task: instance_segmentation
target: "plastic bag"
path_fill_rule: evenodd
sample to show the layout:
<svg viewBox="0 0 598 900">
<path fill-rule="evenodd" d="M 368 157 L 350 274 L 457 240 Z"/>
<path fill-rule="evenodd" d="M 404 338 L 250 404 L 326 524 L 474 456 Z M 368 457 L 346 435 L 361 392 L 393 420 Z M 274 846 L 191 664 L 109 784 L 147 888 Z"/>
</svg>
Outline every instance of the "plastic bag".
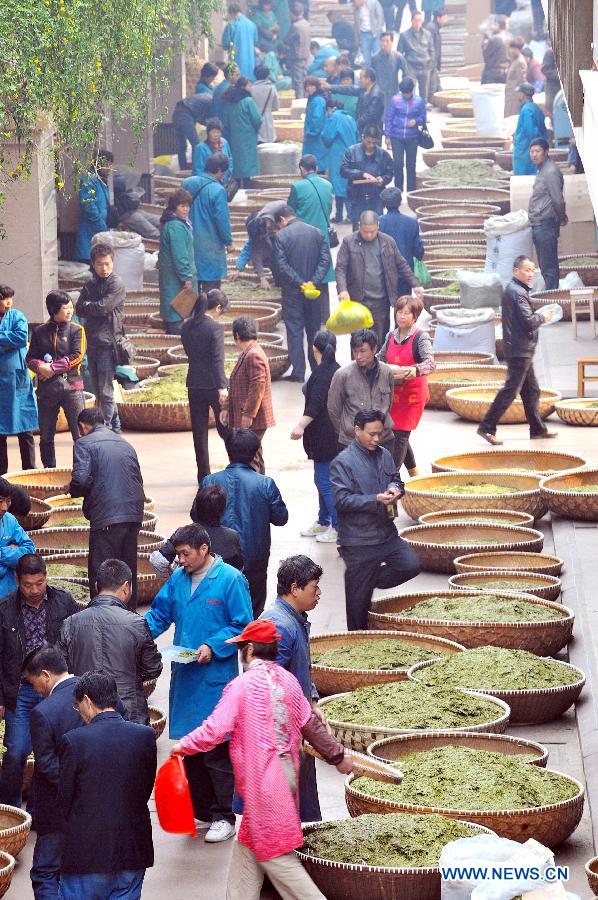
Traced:
<svg viewBox="0 0 598 900">
<path fill-rule="evenodd" d="M 368 307 L 358 302 L 348 299 L 340 302 L 328 319 L 325 327 L 337 335 L 350 334 L 362 328 L 371 328 L 373 325 L 373 317 L 371 312 Z"/>
<path fill-rule="evenodd" d="M 476 309 L 462 308 L 449 308 L 437 310 L 437 320 L 439 324 L 448 325 L 453 327 L 462 325 L 469 326 L 476 325 L 488 322 L 494 321 L 495 317 L 495 310 L 490 307 L 481 307 Z"/>
<path fill-rule="evenodd" d="M 470 271 L 458 269 L 456 274 L 460 285 L 460 302 L 463 307 L 471 310 L 491 307 L 496 308 L 500 307 L 503 293 L 502 281 L 499 273 L 491 272 Z"/>
<path fill-rule="evenodd" d="M 583 289 L 585 286 L 583 281 L 577 271 L 570 271 L 564 278 L 559 280 L 559 289 Z"/>
<path fill-rule="evenodd" d="M 160 767 L 157 773 L 155 785 L 155 799 L 157 815 L 162 829 L 170 833 L 196 835 L 196 829 L 192 802 L 183 760 L 181 756 L 173 756 Z"/>
<path fill-rule="evenodd" d="M 413 263 L 413 271 L 421 286 L 424 287 L 431 285 L 432 279 L 429 271 L 425 263 L 421 260 L 414 258 Z"/>
</svg>

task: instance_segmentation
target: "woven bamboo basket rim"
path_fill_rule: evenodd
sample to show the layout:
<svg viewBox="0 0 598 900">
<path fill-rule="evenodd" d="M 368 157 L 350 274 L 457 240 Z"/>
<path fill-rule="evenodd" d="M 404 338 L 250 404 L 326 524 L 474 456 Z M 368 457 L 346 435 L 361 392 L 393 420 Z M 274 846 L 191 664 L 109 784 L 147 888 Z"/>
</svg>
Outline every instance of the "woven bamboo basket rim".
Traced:
<svg viewBox="0 0 598 900">
<path fill-rule="evenodd" d="M 468 580 L 485 579 L 510 578 L 524 581 L 538 581 L 537 587 L 556 587 L 560 588 L 562 582 L 559 577 L 541 572 L 531 572 L 511 570 L 501 570 L 500 576 L 496 575 L 497 570 L 485 570 L 481 571 L 458 573 L 449 577 L 449 584 L 460 590 L 466 590 L 470 592 L 477 592 L 477 589 L 484 590 L 483 585 L 473 585 L 468 588 Z M 527 593 L 532 592 L 529 588 L 526 592 Z M 502 589 L 501 590 L 507 591 L 510 589 Z M 515 589 L 516 594 L 520 592 Z"/>
<path fill-rule="evenodd" d="M 577 681 L 569 684 L 543 688 L 523 689 L 475 688 L 476 691 L 483 694 L 502 698 L 508 703 L 509 699 L 524 698 L 535 698 L 542 700 L 567 694 L 582 690 L 586 682 L 586 677 L 582 670 L 571 664 L 561 660 L 552 660 L 580 675 Z M 421 681 L 416 677 L 418 672 L 435 664 L 439 660 L 426 660 L 415 664 L 408 669 L 408 679 L 429 687 L 426 683 Z"/>
<path fill-rule="evenodd" d="M 343 870 L 349 872 L 361 872 L 375 874 L 402 875 L 427 875 L 439 873 L 439 865 L 422 867 L 406 867 L 375 866 L 359 863 L 352 863 L 338 862 L 304 852 L 300 847 L 294 851 L 303 862 L 313 862 L 327 868 Z M 330 821 L 304 824 L 302 828 L 304 835 L 330 825 Z M 481 833 L 494 834 L 488 827 L 465 821 L 459 820 L 463 824 L 469 826 L 474 832 L 479 830 Z"/>
<path fill-rule="evenodd" d="M 423 744 L 438 741 L 438 746 L 445 746 L 453 743 L 462 744 L 469 742 L 482 744 L 496 742 L 504 746 L 519 747 L 524 751 L 537 753 L 536 758 L 526 762 L 545 768 L 550 752 L 540 743 L 527 739 L 504 734 L 496 734 L 480 732 L 467 732 L 453 733 L 442 729 L 422 734 L 415 734 L 386 738 L 374 742 L 367 747 L 366 754 L 392 765 L 396 764 L 400 756 L 393 758 L 381 755 L 378 751 L 383 751 L 385 746 L 404 743 L 406 748 L 413 745 L 407 752 L 426 752 L 417 749 L 417 744 Z M 516 757 L 520 754 L 504 754 Z"/>
<path fill-rule="evenodd" d="M 529 807 L 506 810 L 494 809 L 475 810 L 471 809 L 461 810 L 449 807 L 434 807 L 377 798 L 353 788 L 352 781 L 356 779 L 354 775 L 349 775 L 345 782 L 346 791 L 357 797 L 367 800 L 379 801 L 381 806 L 389 807 L 391 811 L 409 810 L 414 813 L 435 813 L 454 817 L 458 815 L 466 816 L 468 815 L 502 817 L 540 816 L 554 813 L 578 805 L 580 800 L 584 799 L 585 791 L 584 787 L 578 780 L 571 776 L 552 769 L 545 770 L 560 776 L 576 785 L 578 792 L 574 797 L 556 803 L 546 804 L 536 807 Z"/>
<path fill-rule="evenodd" d="M 570 303 L 571 297 L 571 289 L 565 288 L 558 288 L 530 293 L 530 298 L 532 301 L 563 304 Z M 598 285 L 585 286 L 586 290 L 593 292 L 594 301 L 598 298 Z"/>
<path fill-rule="evenodd" d="M 474 494 L 468 495 L 460 493 L 442 492 L 427 489 L 419 490 L 413 487 L 414 484 L 420 484 L 424 481 L 433 482 L 438 479 L 438 485 L 442 484 L 441 479 L 453 479 L 455 484 L 460 484 L 465 479 L 477 478 L 481 481 L 490 481 L 501 486 L 500 478 L 510 480 L 513 487 L 513 479 L 523 479 L 522 484 L 527 480 L 530 487 L 516 491 L 518 496 L 531 496 L 538 493 L 541 476 L 524 473 L 510 473 L 503 470 L 485 470 L 473 472 L 458 472 L 438 473 L 422 476 L 417 476 L 405 484 L 405 493 L 416 497 L 421 496 L 436 498 L 457 499 L 472 496 L 478 498 L 485 496 L 495 499 L 510 496 L 513 492 L 507 492 L 503 494 L 499 492 L 488 495 L 480 495 Z M 535 487 L 530 486 L 535 481 Z"/>
<path fill-rule="evenodd" d="M 52 476 L 66 476 L 70 482 L 72 475 L 72 467 L 56 467 L 41 469 L 16 470 L 1 476 L 12 483 L 20 485 L 24 487 L 31 486 L 46 487 L 55 483 L 56 479 Z"/>
<path fill-rule="evenodd" d="M 469 373 L 476 374 L 479 372 L 482 376 L 486 374 L 497 376 L 503 373 L 506 378 L 507 367 L 502 365 L 479 365 L 475 363 L 439 363 L 434 370 L 427 376 L 428 382 L 444 384 L 459 383 L 464 383 L 459 381 L 458 373 L 466 374 Z M 454 381 L 439 377 L 450 373 L 455 372 L 455 376 Z M 445 309 L 450 305 L 447 304 L 442 307 Z M 433 377 L 438 374 L 438 377 Z"/>
<path fill-rule="evenodd" d="M 0 850 L 0 880 L 5 886 L 8 880 L 9 885 L 16 862 L 15 858 L 8 852 Z"/>
<path fill-rule="evenodd" d="M 50 527 L 74 527 L 69 525 L 69 517 L 77 518 L 81 516 L 83 509 L 79 506 L 65 506 L 61 507 L 52 507 L 49 518 L 52 523 L 61 520 L 61 525 L 53 525 Z M 142 530 L 154 530 L 158 520 L 156 513 L 150 510 L 144 510 L 142 521 Z M 44 531 L 50 530 L 43 527 Z"/>
<path fill-rule="evenodd" d="M 10 827 L 0 829 L 0 841 L 4 840 L 8 837 L 12 838 L 29 831 L 32 823 L 32 818 L 29 813 L 19 807 L 15 807 L 7 804 L 0 804 L 0 814 L 5 814 L 12 815 L 16 818 L 20 819 L 19 823 Z"/>
<path fill-rule="evenodd" d="M 398 639 L 417 644 L 429 643 L 460 652 L 464 650 L 464 646 L 454 641 L 429 635 L 416 634 L 412 632 L 394 631 L 382 631 L 361 630 L 349 632 L 343 631 L 310 635 L 310 646 L 312 651 L 317 650 L 316 642 L 334 638 L 342 639 L 349 644 L 368 640 L 391 639 Z M 386 675 L 393 672 L 407 672 L 410 666 L 402 666 L 391 669 L 366 669 L 328 666 L 317 663 L 312 663 L 312 671 L 316 674 L 320 672 L 340 675 L 344 673 L 360 675 Z"/>
<path fill-rule="evenodd" d="M 591 476 L 594 484 L 598 484 L 598 468 L 584 468 L 576 471 L 555 473 L 547 476 L 540 481 L 540 490 L 549 495 L 558 496 L 567 496 L 575 498 L 592 499 L 598 502 L 598 494 L 594 492 L 585 492 L 582 490 L 573 490 L 556 486 L 559 481 L 576 478 L 585 481 L 585 476 Z"/>
<path fill-rule="evenodd" d="M 471 204 L 475 204 L 475 199 L 479 197 L 479 202 L 486 204 L 492 194 L 497 201 L 505 201 L 510 200 L 509 191 L 501 188 L 469 187 L 464 186 L 460 187 L 439 187 L 424 188 L 409 192 L 406 197 L 422 201 L 430 201 L 434 198 L 434 194 L 438 195 L 437 202 L 441 203 L 447 200 L 457 203 L 464 202 Z M 446 193 L 456 193 L 456 197 L 445 197 Z M 466 197 L 465 193 L 472 193 L 473 197 Z"/>
<path fill-rule="evenodd" d="M 71 495 L 67 493 L 51 495 L 44 499 L 54 509 L 60 509 L 81 508 L 83 500 L 83 498 L 71 498 Z M 144 510 L 149 511 L 153 510 L 155 503 L 155 499 L 146 495 L 144 496 Z M 64 500 L 68 501 L 72 499 L 76 499 L 81 501 L 78 507 L 68 503 L 61 506 L 60 502 Z"/>
<path fill-rule="evenodd" d="M 429 624 L 433 626 L 440 625 L 455 627 L 471 627 L 490 628 L 495 627 L 517 629 L 545 630 L 547 626 L 555 624 L 573 623 L 575 615 L 572 609 L 562 604 L 544 600 L 526 592 L 494 591 L 495 596 L 511 599 L 517 599 L 540 605 L 552 610 L 557 608 L 559 612 L 564 613 L 561 618 L 530 621 L 518 621 L 506 622 L 492 621 L 440 619 L 414 616 L 404 617 L 403 611 L 389 612 L 377 608 L 376 603 L 381 607 L 383 602 L 390 599 L 408 598 L 413 601 L 409 610 L 419 602 L 435 597 L 454 599 L 455 591 L 431 591 L 415 592 L 411 594 L 375 598 L 372 602 L 370 612 L 391 619 L 407 621 L 421 625 Z"/>
<path fill-rule="evenodd" d="M 453 229 L 455 230 L 438 231 L 426 238 L 426 244 L 434 244 L 443 245 L 452 243 L 456 246 L 466 246 L 470 244 L 477 245 L 485 245 L 486 241 L 485 236 L 480 235 L 478 231 L 463 229 Z M 459 203 L 464 201 L 455 201 Z"/>
<path fill-rule="evenodd" d="M 424 549 L 443 551 L 452 550 L 463 545 L 461 541 L 457 544 L 448 540 L 444 541 L 426 540 L 426 536 L 430 537 L 436 532 L 449 531 L 456 534 L 462 533 L 464 529 L 473 530 L 479 535 L 487 530 L 493 533 L 506 532 L 504 542 L 490 545 L 495 551 L 500 552 L 501 546 L 510 547 L 514 544 L 519 544 L 524 548 L 528 545 L 534 545 L 544 540 L 544 534 L 538 530 L 517 525 L 476 522 L 470 525 L 466 523 L 424 523 L 405 527 L 399 533 L 400 537 L 411 544 Z M 474 547 L 485 547 L 489 545 L 482 543 L 476 543 L 475 538 L 469 546 Z M 507 534 L 512 534 L 513 539 L 508 541 Z"/>
<path fill-rule="evenodd" d="M 539 561 L 542 563 L 536 568 L 544 568 L 547 566 L 558 566 L 562 568 L 565 562 L 562 558 L 555 555 L 543 553 L 529 553 L 525 551 L 500 551 L 500 556 L 517 557 L 525 557 L 525 564 L 520 567 L 522 571 L 534 571 L 533 563 Z M 487 558 L 493 556 L 490 551 L 482 552 L 471 554 L 465 554 L 455 559 L 455 563 L 466 565 L 470 564 L 474 566 L 475 560 L 481 557 Z M 494 568 L 490 561 L 482 566 L 482 570 L 491 570 L 496 572 L 511 571 L 517 571 L 518 567 L 515 565 L 506 566 L 502 565 L 498 565 Z M 524 568 L 527 564 L 531 569 Z"/>
<path fill-rule="evenodd" d="M 598 856 L 594 856 L 587 861 L 584 867 L 589 885 L 594 895 L 598 895 Z"/>
<path fill-rule="evenodd" d="M 457 400 L 491 404 L 493 398 L 479 398 L 474 395 L 489 390 L 490 386 L 480 386 L 473 385 L 470 387 L 463 387 L 452 389 L 450 396 Z M 561 399 L 562 395 L 557 391 L 547 388 L 542 388 L 540 392 L 540 401 L 551 401 L 554 403 Z M 522 401 L 519 397 L 512 401 L 512 405 L 518 404 L 522 406 Z M 468 392 L 475 396 L 467 396 Z"/>
<path fill-rule="evenodd" d="M 158 678 L 154 678 L 152 679 L 144 679 L 142 683 L 143 687 L 144 694 L 147 699 L 154 691 L 157 685 Z"/>
<path fill-rule="evenodd" d="M 66 525 L 64 526 L 57 526 L 33 530 L 29 531 L 30 536 L 45 538 L 51 535 L 60 535 L 70 531 L 81 535 L 90 533 L 90 526 L 78 526 Z M 148 544 L 163 543 L 168 539 L 164 536 L 154 532 L 141 529 L 139 532 L 138 541 L 140 537 L 145 540 L 145 544 L 140 545 L 144 546 Z"/>
<path fill-rule="evenodd" d="M 136 348 L 142 348 L 147 340 L 155 345 L 152 349 L 158 349 L 159 345 L 163 344 L 165 349 L 180 343 L 180 335 L 173 335 L 161 334 L 153 332 L 142 333 L 132 334 L 130 337 Z"/>
<path fill-rule="evenodd" d="M 71 551 L 67 552 L 63 551 L 61 552 L 53 552 L 44 557 L 45 561 L 47 565 L 69 561 L 74 565 L 79 565 L 87 568 L 88 554 L 84 552 Z M 152 579 L 160 580 L 158 573 L 152 568 L 149 562 L 150 553 L 142 553 L 138 552 L 137 556 L 138 572 L 137 577 L 138 581 Z M 88 585 L 87 577 L 56 575 L 55 578 L 68 579 L 76 583 Z M 140 571 L 146 567 L 148 571 Z"/>
<path fill-rule="evenodd" d="M 461 519 L 461 523 L 472 522 L 476 522 L 484 523 L 484 517 L 503 517 L 506 519 L 512 517 L 516 517 L 515 521 L 506 524 L 520 525 L 526 527 L 532 527 L 535 520 L 531 514 L 514 510 L 470 509 L 457 509 L 455 510 L 447 510 L 422 514 L 419 518 L 420 524 L 442 524 L 444 519 L 453 516 L 459 517 L 466 516 L 470 518 Z M 459 524 L 458 522 L 450 523 L 446 524 Z"/>
<path fill-rule="evenodd" d="M 566 471 L 583 467 L 587 465 L 587 461 L 582 457 L 571 453 L 556 451 L 525 449 L 515 450 L 502 448 L 474 451 L 444 456 L 434 460 L 432 464 L 440 472 L 464 472 L 479 471 L 474 469 L 454 467 L 460 460 L 464 461 L 477 459 L 486 460 L 495 460 L 523 457 L 523 459 L 536 460 L 544 458 L 548 461 L 554 462 L 561 460 L 572 463 L 560 471 Z M 530 470 L 530 474 L 544 474 L 542 469 Z"/>
<path fill-rule="evenodd" d="M 268 357 L 269 362 L 276 361 L 280 359 L 288 359 L 288 351 L 281 342 L 262 339 L 259 336 L 261 334 L 263 338 L 272 336 L 265 333 L 258 333 L 258 342 Z M 171 370 L 177 366 L 184 365 L 188 365 L 188 357 L 182 345 L 178 345 L 168 349 L 167 356 L 174 361 L 170 364 L 161 364 L 158 370 L 158 375 L 162 374 L 167 370 Z M 236 348 L 236 346 L 232 340 L 224 340 L 225 347 Z"/>
<path fill-rule="evenodd" d="M 454 148 L 452 149 L 435 149 L 423 151 L 422 156 L 424 163 L 432 168 L 436 166 L 438 162 L 450 159 L 486 160 L 491 163 L 495 161 L 496 150 L 478 148 L 479 156 L 476 156 L 476 148 Z"/>
<path fill-rule="evenodd" d="M 559 418 L 567 424 L 575 426 L 588 427 L 598 425 L 598 408 L 574 404 L 572 401 L 559 401 L 555 406 L 555 410 Z M 593 402 L 589 399 L 588 402 Z"/>
<path fill-rule="evenodd" d="M 499 698 L 471 690 L 455 689 L 478 698 L 494 702 L 501 710 L 501 715 L 496 718 L 478 724 L 461 727 L 457 726 L 453 729 L 447 728 L 446 731 L 453 731 L 458 733 L 462 731 L 474 731 L 478 729 L 486 729 L 490 727 L 507 726 L 510 715 L 510 709 L 507 703 Z M 362 735 L 369 734 L 379 734 L 383 733 L 388 736 L 416 733 L 427 733 L 427 729 L 399 729 L 377 724 L 365 725 L 337 720 L 326 715 L 326 719 L 332 727 L 348 729 Z M 347 691 L 319 699 L 319 704 L 326 713 L 325 706 L 329 702 L 350 696 L 352 692 Z M 379 738 L 373 737 L 374 741 Z"/>
<path fill-rule="evenodd" d="M 464 364 L 467 364 L 465 357 L 481 357 L 491 363 L 495 357 L 492 354 L 472 351 L 437 351 L 434 355 L 435 360 L 441 359 L 437 362 L 437 366 L 444 365 L 452 365 L 457 363 L 447 362 L 445 363 L 441 360 L 446 359 L 448 355 L 460 356 L 461 353 Z M 478 365 L 482 364 L 482 359 L 476 359 L 472 360 L 471 364 Z"/>
<path fill-rule="evenodd" d="M 598 402 L 596 397 L 591 397 L 577 398 L 573 398 L 563 399 L 557 402 L 556 407 L 561 409 L 566 408 L 582 410 L 587 409 L 587 404 Z M 590 409 L 595 410 L 598 414 L 598 407 L 590 407 Z"/>
</svg>

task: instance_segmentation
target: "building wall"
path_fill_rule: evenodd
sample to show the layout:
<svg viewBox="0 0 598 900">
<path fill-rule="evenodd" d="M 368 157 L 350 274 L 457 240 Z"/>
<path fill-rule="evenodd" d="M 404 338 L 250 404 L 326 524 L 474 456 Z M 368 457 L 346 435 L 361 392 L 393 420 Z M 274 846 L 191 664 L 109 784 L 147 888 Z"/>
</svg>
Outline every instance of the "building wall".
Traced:
<svg viewBox="0 0 598 900">
<path fill-rule="evenodd" d="M 592 69 L 592 49 L 590 35 L 594 35 L 594 7 L 597 0 L 547 0 L 547 18 L 549 31 L 561 80 L 574 127 L 582 126 L 583 108 L 583 88 L 579 73 L 579 69 Z"/>
</svg>

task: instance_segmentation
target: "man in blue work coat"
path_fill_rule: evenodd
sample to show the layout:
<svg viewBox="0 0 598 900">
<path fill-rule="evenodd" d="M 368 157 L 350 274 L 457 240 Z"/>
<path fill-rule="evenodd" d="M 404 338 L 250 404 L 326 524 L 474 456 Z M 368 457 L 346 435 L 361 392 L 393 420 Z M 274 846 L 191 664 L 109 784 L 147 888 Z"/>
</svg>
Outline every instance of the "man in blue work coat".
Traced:
<svg viewBox="0 0 598 900">
<path fill-rule="evenodd" d="M 190 219 L 193 226 L 193 232 L 197 277 L 201 289 L 206 292 L 214 288 L 220 288 L 222 279 L 226 277 L 227 271 L 226 255 L 227 249 L 232 250 L 233 243 L 226 191 L 221 183 L 228 169 L 229 159 L 222 153 L 215 153 L 205 161 L 205 172 L 187 178 L 182 181 L 181 187 L 190 193 L 193 199 L 190 212 Z"/>
<path fill-rule="evenodd" d="M 112 152 L 105 150 L 100 150 L 97 161 L 97 169 L 92 167 L 86 176 L 81 179 L 79 197 L 80 214 L 74 253 L 74 259 L 86 262 L 90 262 L 91 240 L 95 234 L 107 231 L 109 227 L 108 223 L 110 204 L 110 196 L 108 181 L 114 158 Z"/>
</svg>

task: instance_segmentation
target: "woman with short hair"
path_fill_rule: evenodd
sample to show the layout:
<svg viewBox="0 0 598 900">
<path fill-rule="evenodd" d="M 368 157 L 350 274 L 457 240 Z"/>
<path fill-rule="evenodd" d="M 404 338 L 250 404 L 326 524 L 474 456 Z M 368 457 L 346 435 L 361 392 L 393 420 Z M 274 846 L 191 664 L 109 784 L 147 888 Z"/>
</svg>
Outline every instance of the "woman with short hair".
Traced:
<svg viewBox="0 0 598 900">
<path fill-rule="evenodd" d="M 159 278 L 160 300 L 160 312 L 167 334 L 180 334 L 184 319 L 172 306 L 172 301 L 185 286 L 197 291 L 197 285 L 192 226 L 189 218 L 192 196 L 185 189 L 177 189 L 170 194 L 166 208 L 160 220 Z"/>
</svg>

